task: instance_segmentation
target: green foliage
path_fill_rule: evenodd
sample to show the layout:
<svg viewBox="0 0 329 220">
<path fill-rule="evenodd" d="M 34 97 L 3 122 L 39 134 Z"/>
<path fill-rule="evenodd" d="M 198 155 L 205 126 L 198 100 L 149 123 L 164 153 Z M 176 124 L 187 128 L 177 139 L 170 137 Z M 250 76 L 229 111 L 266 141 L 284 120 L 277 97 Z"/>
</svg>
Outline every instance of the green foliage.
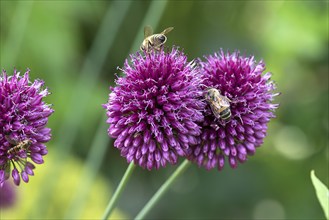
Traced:
<svg viewBox="0 0 329 220">
<path fill-rule="evenodd" d="M 327 220 L 328 218 L 329 220 L 329 191 L 327 187 L 316 177 L 314 170 L 312 170 L 311 173 L 311 179 L 315 189 L 317 197 L 324 212 Z"/>
</svg>

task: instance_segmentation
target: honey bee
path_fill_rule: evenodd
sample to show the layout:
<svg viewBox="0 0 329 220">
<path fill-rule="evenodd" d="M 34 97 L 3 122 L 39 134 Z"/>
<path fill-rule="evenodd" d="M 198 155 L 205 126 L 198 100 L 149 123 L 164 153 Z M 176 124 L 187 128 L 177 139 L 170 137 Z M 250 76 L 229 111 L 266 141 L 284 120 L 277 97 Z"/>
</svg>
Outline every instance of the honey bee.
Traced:
<svg viewBox="0 0 329 220">
<path fill-rule="evenodd" d="M 145 26 L 144 29 L 144 39 L 140 47 L 141 50 L 148 53 L 153 49 L 158 51 L 163 48 L 164 43 L 168 40 L 167 39 L 166 34 L 173 30 L 173 27 L 169 27 L 165 29 L 165 30 L 158 34 L 153 34 L 153 30 L 151 26 Z"/>
<path fill-rule="evenodd" d="M 231 116 L 230 104 L 231 100 L 227 98 L 227 97 L 220 94 L 220 91 L 214 88 L 208 88 L 206 93 L 205 96 L 206 101 L 208 102 L 214 115 L 217 119 L 222 119 L 226 122 L 228 122 L 230 120 Z"/>
<path fill-rule="evenodd" d="M 26 140 L 16 143 L 14 146 L 7 151 L 7 154 L 17 154 L 20 152 L 18 151 L 24 150 L 26 151 L 31 146 L 32 142 L 31 140 L 27 139 Z"/>
</svg>

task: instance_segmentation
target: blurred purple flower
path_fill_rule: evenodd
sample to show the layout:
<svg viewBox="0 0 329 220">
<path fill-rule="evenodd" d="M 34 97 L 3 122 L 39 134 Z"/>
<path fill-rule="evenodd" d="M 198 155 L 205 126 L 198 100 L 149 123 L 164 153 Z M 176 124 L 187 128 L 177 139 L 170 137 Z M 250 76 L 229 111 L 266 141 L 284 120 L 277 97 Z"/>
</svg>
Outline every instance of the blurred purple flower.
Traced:
<svg viewBox="0 0 329 220">
<path fill-rule="evenodd" d="M 15 204 L 16 200 L 16 193 L 14 187 L 11 183 L 7 182 L 4 182 L 2 187 L 0 187 L 0 210 L 3 208 L 9 208 L 13 206 Z"/>
<path fill-rule="evenodd" d="M 201 99 L 202 95 L 202 91 L 200 88 L 201 81 L 198 70 L 194 68 L 194 63 L 188 63 L 185 55 L 174 47 L 170 52 L 161 51 L 143 55 L 138 53 L 130 56 L 131 60 L 126 60 L 125 64 L 122 70 L 126 76 L 117 79 L 115 88 L 111 88 L 112 92 L 110 93 L 108 103 L 102 106 L 107 109 L 108 122 L 110 125 L 108 132 L 111 137 L 116 138 L 114 146 L 121 151 L 121 156 L 126 157 L 128 162 L 134 161 L 134 163 L 149 170 L 166 166 L 167 162 L 171 164 L 176 164 L 179 156 L 186 156 L 191 146 L 197 144 L 198 137 L 201 133 L 201 129 L 197 123 L 203 120 L 202 112 L 205 106 Z"/>
<path fill-rule="evenodd" d="M 15 184 L 19 186 L 21 177 L 24 182 L 29 182 L 29 176 L 34 175 L 33 170 L 35 168 L 32 162 L 39 164 L 43 164 L 43 158 L 48 152 L 44 143 L 48 142 L 51 138 L 50 129 L 45 127 L 48 121 L 48 117 L 54 112 L 52 108 L 41 100 L 49 94 L 48 89 L 43 89 L 44 82 L 36 79 L 33 83 L 29 82 L 29 71 L 28 69 L 22 77 L 15 69 L 13 76 L 8 76 L 4 70 L 0 78 L 0 186 L 10 177 L 10 171 Z"/>
<path fill-rule="evenodd" d="M 258 147 L 262 144 L 267 131 L 267 123 L 275 116 L 273 112 L 278 106 L 278 104 L 272 104 L 273 98 L 279 94 L 274 94 L 275 86 L 272 80 L 270 82 L 271 73 L 268 72 L 262 75 L 265 69 L 265 64 L 261 61 L 257 64 L 253 56 L 249 57 L 241 56 L 238 51 L 225 54 L 222 49 L 219 53 L 205 57 L 206 61 L 199 61 L 203 76 L 205 88 L 216 88 L 225 96 L 230 99 L 231 118 L 227 123 L 224 119 L 219 119 L 214 116 L 209 105 L 205 108 L 205 119 L 203 123 L 203 128 L 201 136 L 201 144 L 194 148 L 192 153 L 187 157 L 199 165 L 204 167 L 208 170 L 216 167 L 220 170 L 222 169 L 226 159 L 232 168 L 237 168 L 238 162 L 242 163 L 246 161 L 248 155 L 253 155 Z"/>
</svg>

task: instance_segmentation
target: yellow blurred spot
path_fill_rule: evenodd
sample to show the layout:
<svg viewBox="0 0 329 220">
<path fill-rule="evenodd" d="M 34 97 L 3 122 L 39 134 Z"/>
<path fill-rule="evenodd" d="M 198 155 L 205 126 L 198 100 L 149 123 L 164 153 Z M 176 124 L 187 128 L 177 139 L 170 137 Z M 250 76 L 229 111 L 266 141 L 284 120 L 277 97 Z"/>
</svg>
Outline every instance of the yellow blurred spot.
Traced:
<svg viewBox="0 0 329 220">
<path fill-rule="evenodd" d="M 283 206 L 278 201 L 270 199 L 266 199 L 259 202 L 256 205 L 253 211 L 253 219 L 285 219 L 285 212 Z"/>
<path fill-rule="evenodd" d="M 71 157 L 64 161 L 55 161 L 51 156 L 55 154 L 50 154 L 45 157 L 45 163 L 41 165 L 37 165 L 35 170 L 35 176 L 31 177 L 29 183 L 26 184 L 21 181 L 21 185 L 17 188 L 17 202 L 14 207 L 7 209 L 1 211 L 0 219 L 25 219 L 29 218 L 38 219 L 63 219 L 66 213 L 73 196 L 75 195 L 76 189 L 82 180 L 81 179 L 81 175 L 83 170 L 83 166 L 82 162 L 75 158 Z M 94 182 L 88 190 L 88 194 L 86 198 L 85 206 L 77 219 L 98 219 L 102 216 L 112 192 L 111 191 L 110 184 L 100 177 L 97 177 Z M 64 163 L 62 172 L 57 176 L 56 187 L 51 189 L 52 191 L 49 197 L 45 199 L 46 205 L 36 204 L 37 195 L 42 187 L 48 187 L 49 170 L 55 167 L 59 162 Z M 110 219 L 122 219 L 127 217 L 120 212 L 115 210 Z M 47 210 L 42 210 L 42 217 L 38 215 L 36 210 L 40 209 L 42 206 Z"/>
<path fill-rule="evenodd" d="M 299 160 L 304 159 L 312 155 L 314 151 L 312 147 L 309 143 L 307 138 L 303 131 L 301 131 L 298 127 L 292 126 L 284 126 L 277 134 L 275 138 L 274 139 L 274 145 L 277 151 L 284 156 L 289 159 L 295 160 Z"/>
</svg>

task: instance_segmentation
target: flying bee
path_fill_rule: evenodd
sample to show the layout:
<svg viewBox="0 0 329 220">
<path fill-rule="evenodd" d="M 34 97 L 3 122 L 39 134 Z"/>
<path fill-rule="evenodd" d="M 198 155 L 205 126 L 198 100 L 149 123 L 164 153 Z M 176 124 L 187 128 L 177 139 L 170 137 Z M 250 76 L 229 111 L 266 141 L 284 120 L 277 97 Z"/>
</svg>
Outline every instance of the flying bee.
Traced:
<svg viewBox="0 0 329 220">
<path fill-rule="evenodd" d="M 231 100 L 227 98 L 227 97 L 220 94 L 220 91 L 214 88 L 208 88 L 206 93 L 205 96 L 206 101 L 208 102 L 214 115 L 217 119 L 222 119 L 226 122 L 228 122 L 230 120 L 231 116 L 230 104 Z"/>
<path fill-rule="evenodd" d="M 8 150 L 7 149 L 7 154 L 17 154 L 22 150 L 23 150 L 27 151 L 30 146 L 31 146 L 32 142 L 31 140 L 27 139 L 25 140 L 24 140 L 15 144 L 13 147 Z"/>
<path fill-rule="evenodd" d="M 169 27 L 165 29 L 165 30 L 158 34 L 153 34 L 153 30 L 151 26 L 145 26 L 144 29 L 144 39 L 140 47 L 141 50 L 148 53 L 153 49 L 157 51 L 158 51 L 163 48 L 164 43 L 168 40 L 167 39 L 166 34 L 173 30 L 173 27 Z"/>
</svg>

